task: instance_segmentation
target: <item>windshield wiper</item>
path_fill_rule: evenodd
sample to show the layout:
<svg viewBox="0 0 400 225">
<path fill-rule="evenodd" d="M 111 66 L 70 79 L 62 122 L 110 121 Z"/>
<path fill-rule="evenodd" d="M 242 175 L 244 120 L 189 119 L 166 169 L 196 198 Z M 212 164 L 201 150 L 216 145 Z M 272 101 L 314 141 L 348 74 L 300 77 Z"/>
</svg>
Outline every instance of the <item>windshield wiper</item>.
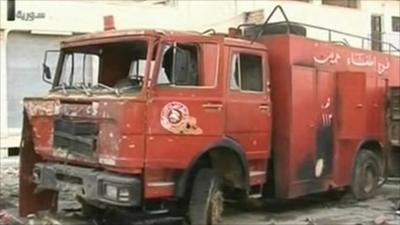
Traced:
<svg viewBox="0 0 400 225">
<path fill-rule="evenodd" d="M 61 83 L 61 88 L 63 92 L 64 95 L 68 95 L 68 93 L 66 87 L 66 83 L 64 82 Z"/>
<path fill-rule="evenodd" d="M 113 88 L 107 85 L 101 83 L 97 83 L 96 86 L 97 86 L 110 90 L 110 91 L 115 93 L 117 97 L 118 96 L 119 97 L 121 95 L 119 90 L 115 88 Z"/>
<path fill-rule="evenodd" d="M 77 85 L 74 85 L 75 88 L 82 88 L 82 89 L 87 96 L 92 96 L 92 94 L 89 89 L 85 84 L 86 83 L 81 82 Z"/>
</svg>

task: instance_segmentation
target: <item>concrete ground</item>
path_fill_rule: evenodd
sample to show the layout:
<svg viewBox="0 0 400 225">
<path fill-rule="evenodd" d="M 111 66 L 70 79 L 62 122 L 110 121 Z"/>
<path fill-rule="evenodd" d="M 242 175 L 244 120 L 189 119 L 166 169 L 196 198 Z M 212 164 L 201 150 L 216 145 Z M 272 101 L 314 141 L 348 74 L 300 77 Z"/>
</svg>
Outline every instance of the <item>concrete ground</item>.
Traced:
<svg viewBox="0 0 400 225">
<path fill-rule="evenodd" d="M 227 204 L 224 216 L 224 225 L 264 225 L 293 224 L 316 225 L 334 225 L 338 224 L 361 225 L 375 224 L 382 225 L 387 224 L 400 225 L 400 212 L 396 211 L 400 203 L 400 180 L 391 180 L 379 190 L 375 198 L 361 202 L 355 202 L 350 197 L 345 197 L 339 200 L 334 200 L 328 195 L 315 195 L 300 199 L 288 201 L 279 201 L 273 200 L 253 201 L 246 203 L 231 203 Z M 42 219 L 35 219 L 36 224 L 59 225 L 73 225 L 77 224 L 88 225 L 109 224 L 157 224 L 183 224 L 176 219 L 171 217 L 160 219 L 153 219 L 142 222 L 135 221 L 131 218 L 121 221 L 121 216 L 111 217 L 107 220 L 85 220 L 77 210 L 80 206 L 75 201 L 71 193 L 64 193 L 60 194 L 60 204 L 61 212 L 56 216 L 38 216 Z M 12 220 L 6 220 L 16 215 L 16 209 L 18 205 L 18 157 L 0 158 L 0 224 L 12 224 Z"/>
</svg>

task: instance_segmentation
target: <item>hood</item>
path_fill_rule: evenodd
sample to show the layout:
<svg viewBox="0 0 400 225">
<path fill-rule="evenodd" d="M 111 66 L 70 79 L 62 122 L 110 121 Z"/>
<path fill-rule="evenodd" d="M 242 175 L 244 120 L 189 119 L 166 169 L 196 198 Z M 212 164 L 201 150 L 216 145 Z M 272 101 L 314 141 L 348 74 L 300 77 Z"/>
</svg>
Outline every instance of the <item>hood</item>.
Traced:
<svg viewBox="0 0 400 225">
<path fill-rule="evenodd" d="M 144 102 L 137 99 L 107 98 L 92 98 L 88 99 L 66 98 L 26 98 L 24 101 L 24 109 L 31 124 L 35 150 L 39 154 L 44 158 L 71 162 L 81 164 L 87 164 L 91 166 L 103 166 L 112 167 L 116 169 L 139 168 L 143 168 L 144 158 L 144 136 L 145 106 Z"/>
</svg>

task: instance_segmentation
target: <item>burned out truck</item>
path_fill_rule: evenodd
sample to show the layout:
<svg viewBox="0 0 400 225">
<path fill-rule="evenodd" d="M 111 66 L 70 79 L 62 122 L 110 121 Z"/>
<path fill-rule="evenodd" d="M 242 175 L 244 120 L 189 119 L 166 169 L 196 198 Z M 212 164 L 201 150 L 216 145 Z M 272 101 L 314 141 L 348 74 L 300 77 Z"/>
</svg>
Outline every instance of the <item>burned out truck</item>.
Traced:
<svg viewBox="0 0 400 225">
<path fill-rule="evenodd" d="M 193 224 L 215 225 L 221 222 L 225 199 L 238 200 L 269 197 L 288 199 L 331 190 L 349 190 L 359 201 L 372 197 L 388 173 L 392 148 L 399 136 L 399 105 L 399 57 L 393 56 L 394 47 L 388 44 L 393 51 L 388 54 L 350 47 L 346 43 L 334 41 L 330 35 L 342 32 L 288 21 L 269 23 L 270 16 L 263 25 L 246 25 L 230 29 L 228 34 L 220 34 L 211 30 L 207 33 L 183 32 L 159 30 L 115 30 L 110 19 L 106 20 L 107 29 L 103 32 L 73 37 L 62 42 L 57 65 L 54 70 L 44 63 L 43 77 L 52 84 L 47 96 L 24 99 L 24 124 L 21 148 L 20 195 L 19 211 L 22 217 L 41 210 L 57 210 L 57 191 L 68 189 L 74 191 L 84 208 L 97 209 L 115 208 L 133 212 L 163 212 L 177 208 Z M 307 37 L 307 28 L 319 29 L 327 33 L 329 41 L 315 40 Z M 369 43 L 374 40 L 360 38 L 360 42 Z"/>
</svg>

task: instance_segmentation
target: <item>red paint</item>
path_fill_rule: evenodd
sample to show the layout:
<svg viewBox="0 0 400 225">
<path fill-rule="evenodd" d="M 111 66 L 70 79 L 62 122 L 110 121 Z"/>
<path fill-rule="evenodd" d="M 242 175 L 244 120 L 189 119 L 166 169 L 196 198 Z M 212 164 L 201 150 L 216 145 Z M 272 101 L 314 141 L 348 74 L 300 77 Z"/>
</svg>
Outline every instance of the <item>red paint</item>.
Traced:
<svg viewBox="0 0 400 225">
<path fill-rule="evenodd" d="M 206 57 L 200 63 L 200 73 L 204 74 L 201 81 L 207 87 L 197 88 L 179 88 L 156 86 L 155 82 L 161 62 L 161 48 L 156 53 L 153 70 L 146 68 L 145 87 L 136 97 L 64 96 L 54 94 L 45 98 L 65 113 L 76 113 L 76 119 L 98 121 L 100 130 L 95 157 L 90 159 L 76 157 L 69 160 L 54 154 L 52 137 L 54 117 L 58 115 L 56 110 L 36 114 L 26 106 L 32 130 L 34 145 L 23 151 L 32 151 L 38 158 L 22 156 L 21 201 L 21 215 L 38 209 L 37 202 L 26 204 L 34 196 L 28 180 L 33 163 L 40 160 L 57 161 L 66 161 L 72 164 L 98 168 L 124 174 L 139 176 L 143 179 L 144 200 L 158 198 L 167 199 L 173 197 L 181 174 L 191 165 L 199 154 L 222 139 L 229 137 L 241 146 L 250 171 L 273 173 L 267 170 L 267 160 L 273 157 L 277 198 L 292 198 L 312 193 L 349 185 L 354 160 L 360 143 L 366 139 L 374 139 L 383 144 L 385 140 L 384 116 L 386 85 L 399 86 L 399 58 L 375 52 L 351 48 L 291 35 L 264 36 L 254 43 L 242 39 L 219 36 L 204 36 L 192 33 L 146 31 L 112 31 L 72 38 L 62 43 L 62 47 L 68 47 L 100 43 L 105 41 L 114 42 L 144 39 L 149 40 L 149 50 L 155 48 L 154 39 L 160 45 L 173 41 L 184 42 L 195 42 L 205 46 L 203 53 Z M 263 88 L 262 93 L 241 92 L 228 89 L 232 56 L 235 52 L 258 55 L 262 58 Z M 173 133 L 161 124 L 162 116 L 168 117 L 170 113 L 161 113 L 170 102 L 178 102 L 186 107 L 188 112 L 177 114 L 181 117 L 166 121 L 179 123 L 184 118 L 194 118 L 195 125 L 201 129 L 201 133 Z M 331 166 L 316 177 L 316 165 L 318 159 L 324 159 L 324 167 Z M 265 183 L 265 177 L 258 175 L 250 178 L 250 186 Z M 148 186 L 155 182 L 174 182 L 169 186 Z M 46 100 L 26 98 L 25 102 Z M 93 104 L 97 105 L 97 112 L 93 113 Z M 48 208 L 49 201 L 41 208 Z M 326 143 L 332 143 L 330 151 Z M 183 107 L 177 107 L 178 112 Z"/>
</svg>

